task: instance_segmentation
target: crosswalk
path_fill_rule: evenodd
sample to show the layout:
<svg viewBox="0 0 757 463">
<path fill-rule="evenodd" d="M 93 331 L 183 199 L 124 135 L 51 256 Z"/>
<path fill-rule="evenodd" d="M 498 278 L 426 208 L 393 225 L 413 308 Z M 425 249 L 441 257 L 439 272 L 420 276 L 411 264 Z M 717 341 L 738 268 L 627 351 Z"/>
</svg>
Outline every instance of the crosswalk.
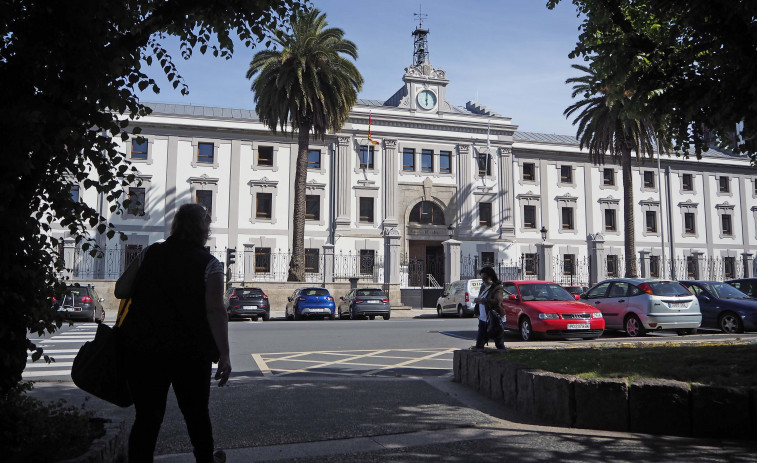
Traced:
<svg viewBox="0 0 757 463">
<path fill-rule="evenodd" d="M 80 348 L 84 343 L 93 339 L 97 329 L 97 325 L 92 323 L 83 323 L 63 332 L 53 334 L 48 338 L 34 339 L 35 344 L 44 349 L 44 353 L 55 360 L 47 364 L 42 357 L 34 363 L 31 358 L 31 351 L 27 356 L 27 364 L 22 376 L 26 380 L 38 380 L 49 379 L 55 381 L 70 381 L 70 374 L 74 359 Z"/>
</svg>

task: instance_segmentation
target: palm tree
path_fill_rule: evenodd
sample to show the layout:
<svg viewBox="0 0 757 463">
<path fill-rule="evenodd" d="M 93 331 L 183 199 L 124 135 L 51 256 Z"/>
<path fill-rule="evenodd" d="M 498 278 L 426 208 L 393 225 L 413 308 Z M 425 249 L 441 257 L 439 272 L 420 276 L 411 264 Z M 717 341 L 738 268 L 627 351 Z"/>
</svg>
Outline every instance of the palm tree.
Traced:
<svg viewBox="0 0 757 463">
<path fill-rule="evenodd" d="M 581 148 L 588 147 L 590 159 L 596 164 L 604 163 L 607 153 L 621 165 L 624 195 L 623 193 L 625 277 L 637 277 L 635 242 L 635 229 L 633 199 L 632 160 L 631 153 L 635 151 L 637 159 L 647 156 L 654 157 L 655 151 L 667 152 L 671 145 L 664 121 L 655 119 L 647 105 L 633 93 L 625 91 L 622 86 L 609 84 L 607 79 L 602 79 L 593 67 L 574 64 L 572 67 L 585 73 L 583 76 L 566 79 L 566 83 L 573 84 L 572 98 L 582 95 L 583 99 L 568 107 L 564 112 L 565 117 L 578 113 L 572 124 L 578 125 L 577 134 Z"/>
<path fill-rule="evenodd" d="M 288 124 L 292 134 L 298 132 L 298 154 L 296 162 L 294 193 L 292 252 L 288 281 L 304 281 L 304 238 L 306 191 L 309 139 L 311 131 L 315 138 L 323 140 L 326 133 L 340 130 L 357 100 L 357 94 L 362 89 L 363 78 L 353 63 L 342 55 L 357 59 L 357 48 L 354 43 L 343 38 L 344 32 L 337 28 L 327 28 L 326 15 L 315 9 L 294 13 L 291 22 L 291 31 L 271 30 L 277 49 L 261 51 L 254 56 L 246 76 L 249 80 L 254 78 L 251 88 L 254 93 L 255 109 L 261 121 L 275 133 L 279 127 L 283 131 Z"/>
</svg>

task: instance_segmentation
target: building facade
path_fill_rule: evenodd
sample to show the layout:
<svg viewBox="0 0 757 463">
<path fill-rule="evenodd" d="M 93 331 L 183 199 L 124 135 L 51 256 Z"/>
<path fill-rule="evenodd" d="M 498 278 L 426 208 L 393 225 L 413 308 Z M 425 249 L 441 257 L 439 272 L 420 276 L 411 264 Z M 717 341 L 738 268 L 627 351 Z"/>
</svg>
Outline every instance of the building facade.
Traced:
<svg viewBox="0 0 757 463">
<path fill-rule="evenodd" d="M 435 286 L 453 278 L 475 276 L 481 265 L 494 265 L 503 278 L 547 278 L 565 283 L 584 284 L 623 273 L 623 193 L 619 164 L 594 165 L 573 136 L 521 132 L 513 121 L 473 101 L 458 107 L 446 99 L 447 73 L 432 66 L 418 44 L 427 31 L 420 30 L 412 65 L 406 68 L 398 91 L 384 100 L 359 100 L 341 131 L 311 143 L 308 162 L 306 222 L 306 279 L 324 283 L 352 278 L 396 286 Z M 229 278 L 239 281 L 285 281 L 288 267 L 296 141 L 289 133 L 273 133 L 249 110 L 149 103 L 153 114 L 138 120 L 145 142 L 133 138 L 121 146 L 135 167 L 141 182 L 128 188 L 130 203 L 125 214 L 107 218 L 130 238 L 123 244 L 97 236 L 106 258 L 93 262 L 68 242 L 64 255 L 74 278 L 116 278 L 139 249 L 168 235 L 173 214 L 183 202 L 202 202 L 211 213 L 213 234 L 208 247 L 223 261 L 227 249 L 234 249 L 237 257 Z M 726 278 L 750 275 L 757 243 L 757 178 L 748 158 L 710 150 L 700 159 L 664 155 L 633 167 L 635 239 L 641 275 L 668 278 Z M 101 210 L 102 197 L 80 188 L 81 199 Z"/>
</svg>

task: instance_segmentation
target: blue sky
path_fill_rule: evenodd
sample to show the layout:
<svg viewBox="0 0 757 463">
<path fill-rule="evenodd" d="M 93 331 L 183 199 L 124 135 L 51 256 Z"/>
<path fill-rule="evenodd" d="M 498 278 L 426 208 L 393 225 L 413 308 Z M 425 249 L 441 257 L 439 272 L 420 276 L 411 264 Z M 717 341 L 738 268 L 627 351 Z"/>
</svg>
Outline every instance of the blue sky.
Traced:
<svg viewBox="0 0 757 463">
<path fill-rule="evenodd" d="M 386 99 L 402 86 L 403 69 L 411 64 L 413 48 L 411 33 L 419 21 L 412 15 L 421 9 L 426 16 L 423 26 L 430 30 L 429 41 L 430 61 L 434 67 L 444 69 L 450 82 L 447 88 L 447 98 L 453 105 L 462 106 L 469 100 L 476 100 L 502 115 L 512 117 L 519 130 L 526 131 L 575 135 L 575 128 L 561 113 L 572 103 L 570 86 L 564 83 L 567 78 L 576 75 L 567 56 L 576 43 L 580 21 L 571 2 L 563 0 L 554 11 L 546 9 L 546 0 L 429 0 L 416 2 L 404 0 L 314 0 L 313 4 L 327 15 L 330 26 L 344 29 L 345 37 L 357 44 L 359 56 L 356 65 L 366 80 L 359 98 Z M 141 94 L 142 101 L 254 109 L 253 95 L 245 75 L 254 52 L 238 44 L 231 61 L 195 53 L 189 61 L 182 60 L 174 41 L 168 40 L 166 44 L 191 92 L 185 98 L 169 85 L 158 67 L 150 71 L 162 90 L 158 96 L 149 91 Z"/>
</svg>

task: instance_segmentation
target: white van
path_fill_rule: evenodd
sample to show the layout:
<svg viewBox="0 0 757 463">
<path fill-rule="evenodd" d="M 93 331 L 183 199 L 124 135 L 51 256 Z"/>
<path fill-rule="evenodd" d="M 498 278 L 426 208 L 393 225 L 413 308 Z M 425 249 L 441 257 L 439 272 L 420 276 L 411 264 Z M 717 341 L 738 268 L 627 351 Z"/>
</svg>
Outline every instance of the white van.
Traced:
<svg viewBox="0 0 757 463">
<path fill-rule="evenodd" d="M 457 314 L 458 317 L 473 316 L 475 308 L 473 301 L 479 294 L 482 283 L 482 279 L 472 279 L 468 280 L 460 280 L 453 282 L 446 287 L 442 295 L 437 299 L 437 312 L 438 318 L 448 314 Z"/>
</svg>

